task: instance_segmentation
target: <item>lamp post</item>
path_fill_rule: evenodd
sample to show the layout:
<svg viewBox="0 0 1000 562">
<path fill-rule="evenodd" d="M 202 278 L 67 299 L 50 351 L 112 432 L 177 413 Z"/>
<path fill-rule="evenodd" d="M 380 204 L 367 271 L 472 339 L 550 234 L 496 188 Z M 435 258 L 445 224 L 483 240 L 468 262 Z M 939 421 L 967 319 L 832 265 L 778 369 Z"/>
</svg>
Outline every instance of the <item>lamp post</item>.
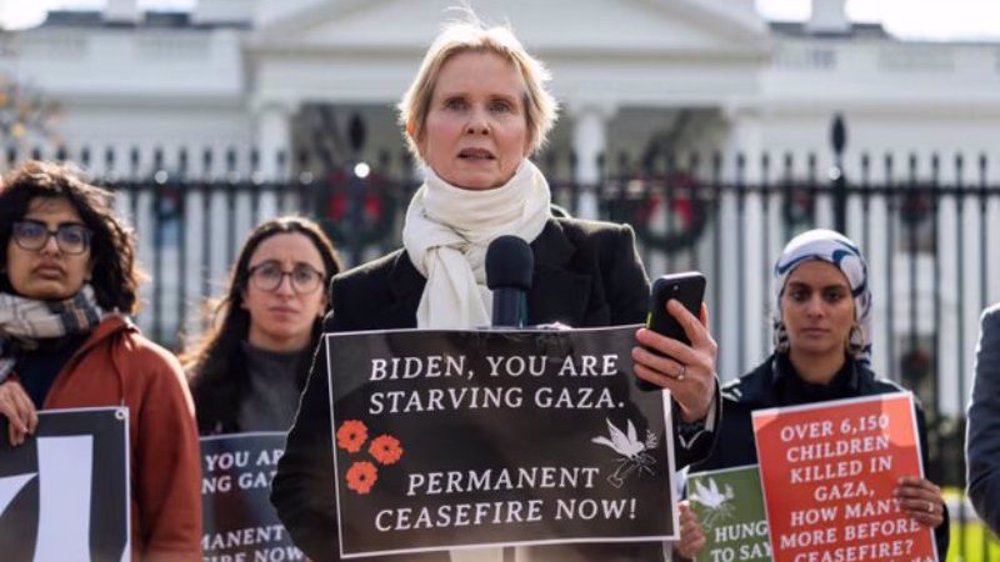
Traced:
<svg viewBox="0 0 1000 562">
<path fill-rule="evenodd" d="M 361 264 L 363 256 L 362 237 L 364 205 L 364 180 L 358 173 L 359 156 L 366 141 L 367 133 L 366 126 L 360 115 L 354 113 L 351 118 L 348 129 L 349 140 L 352 152 L 351 165 L 346 171 L 348 178 L 349 200 L 349 220 L 351 227 L 348 234 L 348 242 L 351 254 L 352 265 Z"/>
<path fill-rule="evenodd" d="M 835 226 L 835 230 L 846 235 L 847 226 L 846 222 L 847 210 L 847 183 L 843 168 L 843 153 L 846 146 L 847 138 L 846 128 L 842 114 L 836 113 L 831 126 L 831 142 L 834 153 L 834 165 L 830 170 Z"/>
</svg>

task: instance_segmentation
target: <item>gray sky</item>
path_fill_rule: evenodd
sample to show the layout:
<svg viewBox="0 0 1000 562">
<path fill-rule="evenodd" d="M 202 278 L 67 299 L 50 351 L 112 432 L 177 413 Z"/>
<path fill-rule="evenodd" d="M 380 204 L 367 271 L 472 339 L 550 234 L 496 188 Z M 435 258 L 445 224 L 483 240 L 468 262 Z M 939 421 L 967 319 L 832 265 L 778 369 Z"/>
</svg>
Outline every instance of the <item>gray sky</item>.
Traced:
<svg viewBox="0 0 1000 562">
<path fill-rule="evenodd" d="M 881 21 L 889 31 L 901 37 L 938 40 L 958 39 L 962 40 L 989 39 L 1000 40 L 1000 0 L 847 0 L 848 16 L 855 21 Z M 104 0 L 0 0 L 0 21 L 7 28 L 22 28 L 37 24 L 43 18 L 46 8 L 65 8 L 96 9 L 104 5 Z M 774 20 L 802 20 L 809 16 L 811 0 L 756 0 L 758 9 L 766 18 Z M 139 0 L 141 8 L 190 10 L 196 0 Z"/>
</svg>

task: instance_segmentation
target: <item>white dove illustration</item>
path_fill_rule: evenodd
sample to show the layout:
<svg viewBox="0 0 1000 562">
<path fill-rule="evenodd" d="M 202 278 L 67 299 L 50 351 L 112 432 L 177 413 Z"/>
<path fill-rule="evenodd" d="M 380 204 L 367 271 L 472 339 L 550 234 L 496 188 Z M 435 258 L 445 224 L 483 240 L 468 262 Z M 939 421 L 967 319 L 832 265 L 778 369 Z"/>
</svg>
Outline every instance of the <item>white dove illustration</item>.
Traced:
<svg viewBox="0 0 1000 562">
<path fill-rule="evenodd" d="M 637 458 L 646 448 L 646 444 L 638 439 L 636 430 L 631 420 L 628 420 L 627 431 L 627 435 L 606 418 L 606 422 L 608 426 L 610 441 L 607 437 L 601 436 L 592 438 L 592 442 L 610 447 L 620 455 L 633 459 Z"/>
<path fill-rule="evenodd" d="M 719 507 L 733 496 L 732 488 L 727 486 L 726 495 L 720 492 L 714 479 L 709 478 L 707 489 L 700 480 L 695 482 L 695 493 L 692 497 L 692 500 L 696 501 L 709 508 L 714 509 Z"/>
</svg>

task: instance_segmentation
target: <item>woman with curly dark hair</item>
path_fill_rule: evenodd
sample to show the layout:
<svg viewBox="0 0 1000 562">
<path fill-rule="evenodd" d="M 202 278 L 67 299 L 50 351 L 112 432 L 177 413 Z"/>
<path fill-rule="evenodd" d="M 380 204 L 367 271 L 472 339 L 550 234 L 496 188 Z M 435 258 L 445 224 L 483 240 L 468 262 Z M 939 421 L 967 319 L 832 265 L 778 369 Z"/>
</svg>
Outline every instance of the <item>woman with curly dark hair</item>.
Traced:
<svg viewBox="0 0 1000 562">
<path fill-rule="evenodd" d="M 192 376 L 190 383 L 196 406 L 199 431 L 203 434 L 232 433 L 244 431 L 285 431 L 291 426 L 310 365 L 310 360 L 321 332 L 321 320 L 330 308 L 324 288 L 328 280 L 343 268 L 330 241 L 317 224 L 302 217 L 282 217 L 267 221 L 256 228 L 244 243 L 232 272 L 226 294 L 213 308 L 213 325 L 183 360 Z"/>
<path fill-rule="evenodd" d="M 125 405 L 129 411 L 129 432 L 133 561 L 201 561 L 201 532 L 200 457 L 192 402 L 179 362 L 171 353 L 143 337 L 127 316 L 137 310 L 137 293 L 141 276 L 136 263 L 134 238 L 113 213 L 110 193 L 87 183 L 63 166 L 40 162 L 29 162 L 5 176 L 0 194 L 0 414 L 7 418 L 11 445 L 21 445 L 35 432 L 38 422 L 37 410 Z"/>
</svg>

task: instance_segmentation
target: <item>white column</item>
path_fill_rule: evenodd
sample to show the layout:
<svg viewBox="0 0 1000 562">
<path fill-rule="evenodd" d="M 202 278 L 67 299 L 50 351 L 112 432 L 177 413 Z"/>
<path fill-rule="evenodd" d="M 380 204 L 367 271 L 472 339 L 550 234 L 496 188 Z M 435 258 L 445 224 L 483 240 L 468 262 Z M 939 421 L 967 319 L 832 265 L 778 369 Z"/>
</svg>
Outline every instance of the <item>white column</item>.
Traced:
<svg viewBox="0 0 1000 562">
<path fill-rule="evenodd" d="M 141 18 L 137 0 L 107 0 L 104 11 L 104 19 L 109 22 L 118 23 L 137 23 Z"/>
<path fill-rule="evenodd" d="M 275 180 L 283 178 L 287 175 L 291 158 L 291 106 L 285 102 L 267 101 L 258 105 L 255 112 L 255 145 L 258 149 L 260 157 L 260 170 L 264 178 L 268 180 Z M 279 169 L 278 156 L 282 151 L 285 155 L 285 164 L 284 169 Z"/>
<path fill-rule="evenodd" d="M 290 121 L 292 113 L 290 104 L 281 102 L 265 102 L 257 106 L 255 113 L 255 146 L 257 147 L 260 160 L 259 178 L 265 182 L 281 182 L 289 179 L 292 159 L 291 148 L 291 126 Z M 259 222 L 265 221 L 276 216 L 278 212 L 278 197 L 282 196 L 271 190 L 263 192 L 259 200 Z M 279 165 L 278 155 L 284 152 L 284 163 Z M 297 209 L 285 208 L 286 213 L 298 211 Z"/>
<path fill-rule="evenodd" d="M 617 110 L 613 103 L 569 103 L 569 112 L 574 121 L 573 138 L 573 146 L 577 159 L 575 173 L 576 182 L 581 189 L 578 207 L 574 213 L 580 218 L 593 219 L 598 218 L 598 202 L 596 188 L 603 180 L 597 158 L 607 149 L 607 124 Z"/>
<path fill-rule="evenodd" d="M 846 14 L 846 0 L 812 0 L 812 10 L 810 18 L 806 23 L 806 29 L 811 32 L 828 33 L 846 33 L 850 31 L 851 23 Z"/>
<path fill-rule="evenodd" d="M 255 3 L 244 0 L 198 0 L 191 15 L 193 23 L 200 24 L 239 23 L 252 24 Z"/>
<path fill-rule="evenodd" d="M 744 193 L 742 212 L 735 190 L 726 190 L 721 202 L 720 220 L 722 229 L 721 262 L 722 271 L 713 272 L 714 282 L 721 285 L 721 303 L 717 303 L 712 324 L 720 341 L 719 372 L 730 378 L 743 373 L 763 359 L 763 350 L 769 349 L 770 328 L 769 285 L 764 283 L 764 274 L 771 264 L 764 262 L 777 256 L 774 250 L 768 258 L 763 251 L 764 218 L 760 196 L 749 191 Z M 739 107 L 725 112 L 728 129 L 723 146 L 723 181 L 733 186 L 739 180 L 746 186 L 759 184 L 761 180 L 761 160 L 763 145 L 760 114 L 753 108 Z M 745 159 L 741 174 L 738 164 L 738 154 Z M 770 233 L 772 240 L 781 235 L 772 228 Z"/>
<path fill-rule="evenodd" d="M 736 157 L 740 152 L 745 156 L 744 179 L 749 183 L 760 181 L 761 165 L 761 158 L 764 148 L 761 116 L 758 109 L 745 107 L 728 108 L 725 113 L 728 130 L 726 134 L 723 154 L 725 158 L 725 169 L 728 174 L 736 174 Z M 772 172 L 775 168 L 775 162 L 772 154 Z"/>
</svg>

